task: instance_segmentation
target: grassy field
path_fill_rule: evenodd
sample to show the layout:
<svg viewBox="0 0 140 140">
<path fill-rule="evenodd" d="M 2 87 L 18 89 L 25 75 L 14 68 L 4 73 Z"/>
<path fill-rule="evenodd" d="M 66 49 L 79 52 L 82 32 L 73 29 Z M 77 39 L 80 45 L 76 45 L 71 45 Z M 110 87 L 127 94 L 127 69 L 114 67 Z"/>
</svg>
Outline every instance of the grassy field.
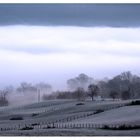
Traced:
<svg viewBox="0 0 140 140">
<path fill-rule="evenodd" d="M 4 107 L 0 108 L 0 135 L 3 136 L 11 135 L 12 136 L 22 136 L 26 135 L 35 136 L 35 135 L 42 136 L 113 136 L 140 136 L 140 107 L 139 105 L 127 106 L 131 102 L 130 100 L 124 101 L 91 101 L 79 102 L 75 100 L 52 100 L 44 102 L 36 103 L 15 107 Z"/>
</svg>

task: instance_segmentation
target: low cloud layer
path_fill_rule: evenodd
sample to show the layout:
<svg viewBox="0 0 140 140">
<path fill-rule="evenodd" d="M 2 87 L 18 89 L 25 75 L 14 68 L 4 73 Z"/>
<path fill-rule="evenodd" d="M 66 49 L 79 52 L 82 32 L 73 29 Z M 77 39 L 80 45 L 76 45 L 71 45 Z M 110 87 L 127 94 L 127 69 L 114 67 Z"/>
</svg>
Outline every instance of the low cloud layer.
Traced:
<svg viewBox="0 0 140 140">
<path fill-rule="evenodd" d="M 3 86 L 10 84 L 15 85 L 23 81 L 33 82 L 33 83 L 41 81 L 47 82 L 51 84 L 56 88 L 61 88 L 65 87 L 66 80 L 72 77 L 76 76 L 80 73 L 85 73 L 96 78 L 102 78 L 106 76 L 111 77 L 123 71 L 128 70 L 132 71 L 134 73 L 139 74 L 140 65 L 140 42 L 139 38 L 140 34 L 140 28 L 124 28 L 102 27 L 93 27 L 59 26 L 0 26 L 0 66 L 1 64 L 0 75 L 1 79 L 0 81 L 0 85 Z"/>
</svg>

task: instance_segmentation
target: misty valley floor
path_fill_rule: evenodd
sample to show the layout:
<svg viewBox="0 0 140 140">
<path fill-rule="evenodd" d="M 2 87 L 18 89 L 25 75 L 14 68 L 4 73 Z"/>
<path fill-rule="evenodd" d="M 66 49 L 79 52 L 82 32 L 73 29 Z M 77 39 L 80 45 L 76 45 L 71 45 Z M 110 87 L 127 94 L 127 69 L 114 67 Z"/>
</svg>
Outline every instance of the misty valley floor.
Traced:
<svg viewBox="0 0 140 140">
<path fill-rule="evenodd" d="M 0 136 L 140 136 L 140 106 L 136 105 L 128 106 L 131 100 L 121 101 L 91 101 L 79 102 L 75 100 L 52 100 L 48 101 L 21 106 L 15 107 L 0 107 Z"/>
</svg>

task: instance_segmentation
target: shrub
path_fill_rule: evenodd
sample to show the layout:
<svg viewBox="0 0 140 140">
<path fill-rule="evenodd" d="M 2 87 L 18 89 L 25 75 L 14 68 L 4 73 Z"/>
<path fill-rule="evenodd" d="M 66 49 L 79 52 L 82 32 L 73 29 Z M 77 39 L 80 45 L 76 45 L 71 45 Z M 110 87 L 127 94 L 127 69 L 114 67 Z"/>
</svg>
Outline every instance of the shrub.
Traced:
<svg viewBox="0 0 140 140">
<path fill-rule="evenodd" d="M 75 105 L 84 105 L 84 103 L 78 103 Z"/>
<path fill-rule="evenodd" d="M 128 105 L 140 105 L 140 100 L 135 100 L 137 101 L 133 101 Z"/>
<path fill-rule="evenodd" d="M 140 126 L 127 126 L 124 124 L 122 125 L 121 125 L 118 127 L 113 128 L 108 126 L 109 125 L 104 125 L 103 129 L 116 130 L 127 130 L 136 129 L 140 129 Z"/>
<path fill-rule="evenodd" d="M 47 129 L 51 129 L 56 127 L 52 126 L 48 125 L 47 128 Z"/>
<path fill-rule="evenodd" d="M 103 129 L 109 129 L 111 128 L 107 125 L 104 125 Z"/>
<path fill-rule="evenodd" d="M 111 91 L 109 95 L 114 101 L 116 98 L 118 98 L 119 94 L 119 93 L 115 91 Z"/>
<path fill-rule="evenodd" d="M 101 109 L 97 109 L 99 110 L 95 110 L 97 111 L 93 114 L 97 114 L 103 112 L 105 111 Z"/>
<path fill-rule="evenodd" d="M 3 97 L 1 94 L 0 99 L 0 106 L 8 106 L 9 104 L 9 103 L 5 96 Z"/>
<path fill-rule="evenodd" d="M 131 98 L 131 94 L 130 91 L 126 91 L 128 90 L 124 91 L 121 93 L 121 96 L 122 100 L 127 100 Z"/>
<path fill-rule="evenodd" d="M 32 126 L 40 125 L 38 123 L 33 123 Z"/>
<path fill-rule="evenodd" d="M 19 117 L 21 116 L 17 117 L 10 118 L 10 120 L 23 120 L 23 117 Z"/>
<path fill-rule="evenodd" d="M 39 115 L 38 113 L 34 113 L 33 112 L 32 117 Z"/>
<path fill-rule="evenodd" d="M 29 127 L 27 126 L 21 129 L 22 130 L 32 130 L 33 128 L 34 127 Z"/>
</svg>

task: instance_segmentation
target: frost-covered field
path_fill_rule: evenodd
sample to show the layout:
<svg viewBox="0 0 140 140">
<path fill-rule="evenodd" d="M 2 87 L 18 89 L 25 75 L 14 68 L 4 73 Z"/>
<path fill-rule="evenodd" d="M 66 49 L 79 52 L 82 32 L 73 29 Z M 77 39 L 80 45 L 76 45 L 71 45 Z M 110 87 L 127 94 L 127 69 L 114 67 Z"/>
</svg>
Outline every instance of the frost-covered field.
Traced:
<svg viewBox="0 0 140 140">
<path fill-rule="evenodd" d="M 111 135 L 118 136 L 123 136 L 121 135 L 130 136 L 140 136 L 140 107 L 139 105 L 127 106 L 130 101 L 90 101 L 80 102 L 73 100 L 52 100 L 44 102 L 35 103 L 27 105 L 15 107 L 0 107 L 0 135 L 12 135 L 19 136 L 28 135 L 35 136 L 33 135 L 42 136 L 106 136 L 104 135 L 111 136 Z M 122 130 L 118 128 L 123 125 L 128 126 L 132 126 L 128 129 L 124 129 Z"/>
</svg>

